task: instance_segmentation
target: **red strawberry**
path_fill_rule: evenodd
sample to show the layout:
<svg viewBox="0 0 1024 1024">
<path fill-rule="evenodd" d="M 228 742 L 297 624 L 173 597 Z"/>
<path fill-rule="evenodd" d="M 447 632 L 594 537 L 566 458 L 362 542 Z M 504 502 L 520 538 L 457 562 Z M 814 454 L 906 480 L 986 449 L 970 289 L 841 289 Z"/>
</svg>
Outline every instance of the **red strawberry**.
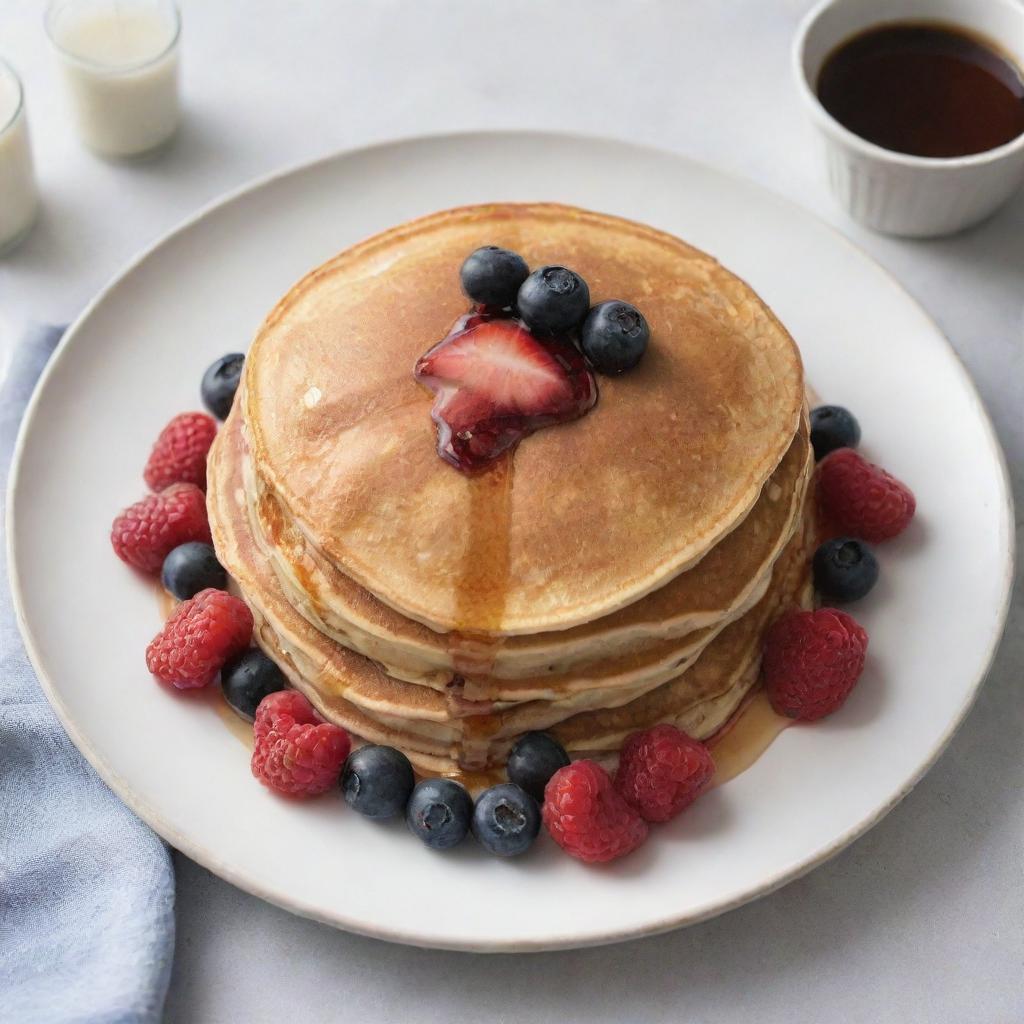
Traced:
<svg viewBox="0 0 1024 1024">
<path fill-rule="evenodd" d="M 857 452 L 849 448 L 842 448 L 831 453 L 820 462 L 817 473 L 818 495 L 827 521 L 835 525 L 839 532 L 875 543 L 895 537 L 904 530 L 914 516 L 916 505 L 913 493 L 901 482 L 877 466 L 868 462 Z"/>
<path fill-rule="evenodd" d="M 144 470 L 144 480 L 154 490 L 161 490 L 175 483 L 191 483 L 205 490 L 207 456 L 217 430 L 216 421 L 207 414 L 199 412 L 187 412 L 174 417 L 161 432 L 155 443 Z"/>
<path fill-rule="evenodd" d="M 619 768 L 615 778 L 615 789 L 649 822 L 665 822 L 674 817 L 693 802 L 713 775 L 715 765 L 707 747 L 670 724 L 663 724 L 628 736 L 621 749 Z"/>
<path fill-rule="evenodd" d="M 865 661 L 868 637 L 864 629 L 847 613 L 831 608 L 823 608 L 816 611 L 795 610 L 781 617 L 769 631 L 765 640 L 763 660 L 763 678 L 771 704 L 780 715 L 812 722 L 832 713 L 844 703 L 861 675 Z"/>
<path fill-rule="evenodd" d="M 149 671 L 158 678 L 181 689 L 203 687 L 214 679 L 224 664 L 249 646 L 253 628 L 253 617 L 245 602 L 221 590 L 207 588 L 179 605 L 147 648 L 146 661 Z"/>
<path fill-rule="evenodd" d="M 191 484 L 173 486 L 157 494 L 150 495 L 121 512 L 115 519 L 111 531 L 111 541 L 116 554 L 125 562 L 145 572 L 152 573 L 159 571 L 166 556 L 173 548 L 189 541 L 212 542 L 207 515 L 205 496 L 199 488 Z"/>
<path fill-rule="evenodd" d="M 438 426 L 438 452 L 459 469 L 470 470 L 480 468 L 517 444 L 519 440 L 542 427 L 577 418 L 593 406 L 598 394 L 595 382 L 580 353 L 567 341 L 556 339 L 539 341 L 518 321 L 475 314 L 461 320 L 450 335 L 427 352 L 416 364 L 416 377 L 437 394 L 432 414 Z"/>
<path fill-rule="evenodd" d="M 590 760 L 579 760 L 557 771 L 546 785 L 542 812 L 543 820 L 554 841 L 571 855 L 587 863 L 606 862 L 628 854 L 644 842 L 648 834 L 648 825 L 614 788 L 611 778 L 599 764 Z"/>
<path fill-rule="evenodd" d="M 270 788 L 285 795 L 304 797 L 316 795 L 335 787 L 351 746 L 350 738 L 343 728 L 321 721 L 307 699 L 297 691 L 285 689 L 268 695 L 261 702 L 256 713 L 254 725 L 254 748 L 251 764 L 252 774 Z"/>
</svg>

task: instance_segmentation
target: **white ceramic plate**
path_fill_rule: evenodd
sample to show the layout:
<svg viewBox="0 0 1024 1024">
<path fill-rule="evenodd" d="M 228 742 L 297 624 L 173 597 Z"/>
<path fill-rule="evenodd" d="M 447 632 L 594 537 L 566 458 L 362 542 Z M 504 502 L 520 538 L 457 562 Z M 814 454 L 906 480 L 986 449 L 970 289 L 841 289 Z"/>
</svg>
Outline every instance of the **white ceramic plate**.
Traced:
<svg viewBox="0 0 1024 1024">
<path fill-rule="evenodd" d="M 407 141 L 346 154 L 278 176 L 213 207 L 158 244 L 105 291 L 69 331 L 32 404 L 21 435 L 9 504 L 12 583 L 27 646 L 46 691 L 75 742 L 116 792 L 172 844 L 233 883 L 293 911 L 359 932 L 407 943 L 478 950 L 519 950 L 579 946 L 651 933 L 708 917 L 771 890 L 819 863 L 861 834 L 899 800 L 937 757 L 972 701 L 998 643 L 1007 603 L 1012 561 L 1011 506 L 1002 455 L 971 382 L 932 320 L 879 267 L 814 217 L 763 190 L 667 153 L 607 141 L 535 134 L 478 134 Z M 710 794 L 619 866 L 588 870 L 543 840 L 528 857 L 510 863 L 487 857 L 470 842 L 447 857 L 426 851 L 399 824 L 373 826 L 330 797 L 303 806 L 278 799 L 250 778 L 246 751 L 205 701 L 168 693 L 146 675 L 142 650 L 159 625 L 155 592 L 115 558 L 107 540 L 112 516 L 142 494 L 141 470 L 154 436 L 173 413 L 197 406 L 200 374 L 217 355 L 244 348 L 265 313 L 301 273 L 369 233 L 440 208 L 488 200 L 561 200 L 642 220 L 705 248 L 753 284 L 794 333 L 817 391 L 856 410 L 864 429 L 864 450 L 914 487 L 920 510 L 912 529 L 882 550 L 883 580 L 856 612 L 872 636 L 869 668 L 846 707 L 826 723 L 787 730 L 749 772 Z"/>
</svg>

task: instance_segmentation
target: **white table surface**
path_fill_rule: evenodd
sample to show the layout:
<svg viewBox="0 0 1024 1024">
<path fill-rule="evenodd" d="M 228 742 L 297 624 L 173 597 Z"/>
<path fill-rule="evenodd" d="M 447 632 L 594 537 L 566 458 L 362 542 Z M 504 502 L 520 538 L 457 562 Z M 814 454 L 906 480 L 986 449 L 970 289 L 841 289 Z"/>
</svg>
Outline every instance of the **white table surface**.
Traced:
<svg viewBox="0 0 1024 1024">
<path fill-rule="evenodd" d="M 338 149 L 400 135 L 461 128 L 540 127 L 622 136 L 689 154 L 785 193 L 839 227 L 892 271 L 939 321 L 973 374 L 1006 449 L 1018 501 L 1024 508 L 1024 195 L 973 232 L 944 241 L 910 242 L 875 237 L 849 223 L 831 201 L 789 77 L 789 41 L 808 0 L 491 0 L 247 0 L 184 0 L 184 74 L 187 120 L 175 146 L 156 162 L 133 166 L 103 164 L 79 148 L 68 123 L 42 28 L 43 0 L 5 0 L 0 6 L 0 51 L 17 65 L 25 81 L 45 213 L 27 243 L 0 264 L 0 314 L 13 332 L 25 320 L 68 321 L 132 254 L 216 196 L 268 171 Z M 881 825 L 830 863 L 774 895 L 704 925 L 636 943 L 571 953 L 489 957 L 419 951 L 350 936 L 293 916 L 247 896 L 178 855 L 178 937 L 166 1019 L 174 1022 L 353 1021 L 710 1022 L 999 1024 L 1024 1020 L 1024 700 L 1024 616 L 1018 599 L 1000 654 L 975 709 L 936 768 Z"/>
</svg>

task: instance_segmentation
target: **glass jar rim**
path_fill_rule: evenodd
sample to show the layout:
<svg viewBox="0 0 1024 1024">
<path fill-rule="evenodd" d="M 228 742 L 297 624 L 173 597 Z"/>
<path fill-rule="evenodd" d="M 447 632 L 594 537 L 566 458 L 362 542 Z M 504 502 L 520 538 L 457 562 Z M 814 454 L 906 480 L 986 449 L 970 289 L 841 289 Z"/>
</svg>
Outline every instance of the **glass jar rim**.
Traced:
<svg viewBox="0 0 1024 1024">
<path fill-rule="evenodd" d="M 175 0 L 168 0 L 166 5 L 172 18 L 172 32 L 167 44 L 155 54 L 138 61 L 121 64 L 110 64 L 88 58 L 67 48 L 57 39 L 56 22 L 58 15 L 75 4 L 75 0 L 52 0 L 47 8 L 44 21 L 46 33 L 54 49 L 67 59 L 80 66 L 101 74 L 118 75 L 140 71 L 157 63 L 175 49 L 181 34 L 182 20 L 180 10 Z"/>
</svg>

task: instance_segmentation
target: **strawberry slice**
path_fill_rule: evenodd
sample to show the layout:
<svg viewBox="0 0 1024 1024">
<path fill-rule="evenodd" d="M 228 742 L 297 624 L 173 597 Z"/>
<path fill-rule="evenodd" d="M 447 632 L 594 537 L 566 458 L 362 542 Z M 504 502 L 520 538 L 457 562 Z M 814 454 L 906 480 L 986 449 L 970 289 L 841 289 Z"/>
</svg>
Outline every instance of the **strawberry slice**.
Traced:
<svg viewBox="0 0 1024 1024">
<path fill-rule="evenodd" d="M 465 472 L 480 469 L 514 447 L 524 437 L 542 427 L 578 418 L 593 406 L 597 398 L 596 383 L 577 348 L 562 338 L 540 341 L 518 320 L 496 318 L 477 313 L 458 321 L 450 334 L 421 357 L 415 368 L 415 377 L 437 395 L 431 414 L 438 427 L 438 451 L 442 458 Z"/>
</svg>

